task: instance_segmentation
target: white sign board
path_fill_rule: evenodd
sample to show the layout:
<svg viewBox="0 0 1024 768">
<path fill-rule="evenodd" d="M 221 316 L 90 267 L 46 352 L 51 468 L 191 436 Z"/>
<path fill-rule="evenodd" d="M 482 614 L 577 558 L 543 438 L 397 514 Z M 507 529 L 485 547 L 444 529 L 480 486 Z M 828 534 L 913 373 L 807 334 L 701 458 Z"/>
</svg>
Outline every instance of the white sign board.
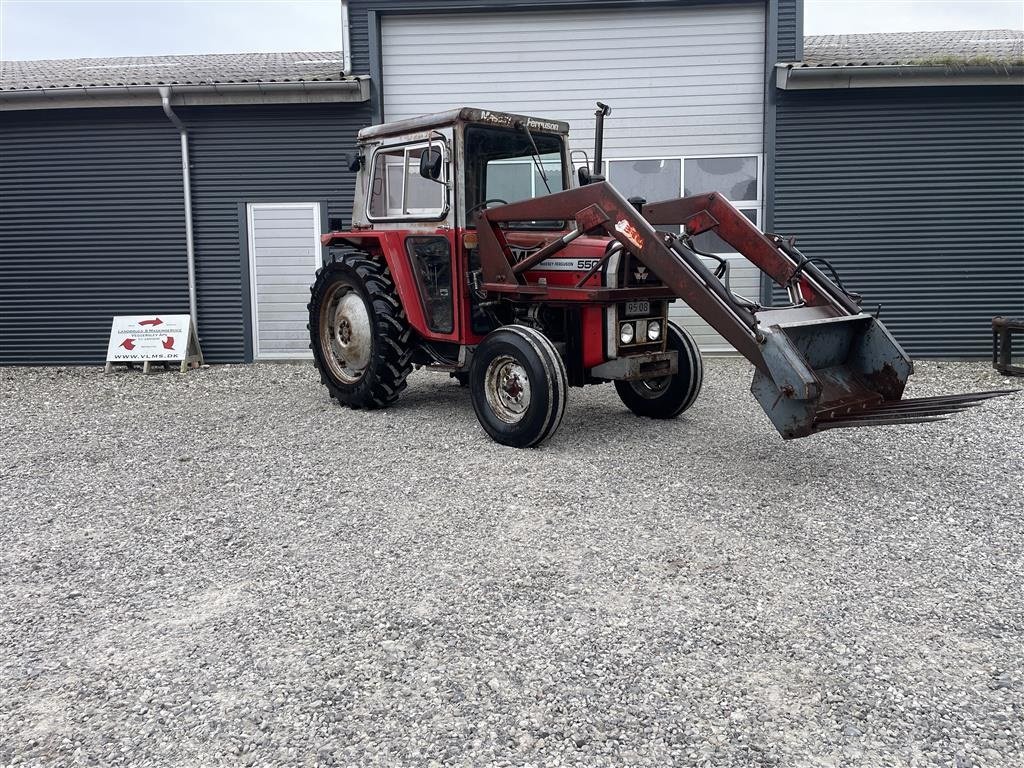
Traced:
<svg viewBox="0 0 1024 768">
<path fill-rule="evenodd" d="M 181 362 L 183 370 L 187 362 L 198 359 L 201 363 L 201 356 L 189 314 L 176 315 L 155 314 L 138 316 L 117 316 L 113 318 L 106 359 L 109 367 L 115 363 Z"/>
</svg>

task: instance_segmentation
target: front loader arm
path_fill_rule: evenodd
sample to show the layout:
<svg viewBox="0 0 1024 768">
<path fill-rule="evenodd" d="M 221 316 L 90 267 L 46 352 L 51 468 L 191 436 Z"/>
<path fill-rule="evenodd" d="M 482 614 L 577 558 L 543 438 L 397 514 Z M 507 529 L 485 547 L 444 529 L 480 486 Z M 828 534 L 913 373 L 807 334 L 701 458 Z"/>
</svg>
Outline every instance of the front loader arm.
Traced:
<svg viewBox="0 0 1024 768">
<path fill-rule="evenodd" d="M 692 251 L 658 233 L 644 217 L 606 181 L 538 198 L 505 205 L 484 211 L 478 229 L 478 238 L 484 288 L 495 293 L 518 294 L 530 293 L 543 300 L 543 289 L 527 285 L 524 264 L 517 263 L 498 224 L 504 222 L 559 219 L 576 221 L 576 229 L 546 246 L 529 260 L 535 262 L 551 256 L 588 231 L 601 230 L 618 241 L 668 287 L 674 295 L 685 302 L 760 370 L 767 371 L 758 340 L 757 320 L 751 309 L 737 301 Z M 594 292 L 579 288 L 581 294 Z M 562 295 L 573 289 L 562 289 Z"/>
<path fill-rule="evenodd" d="M 805 259 L 793 245 L 777 235 L 765 235 L 721 194 L 714 192 L 705 194 L 647 204 L 643 208 L 644 218 L 653 225 L 684 225 L 688 234 L 695 235 L 711 230 L 782 287 L 788 287 L 799 279 L 799 298 L 805 306 L 832 306 L 841 314 L 857 315 L 861 310 L 852 299 L 824 276 L 813 262 Z"/>
</svg>

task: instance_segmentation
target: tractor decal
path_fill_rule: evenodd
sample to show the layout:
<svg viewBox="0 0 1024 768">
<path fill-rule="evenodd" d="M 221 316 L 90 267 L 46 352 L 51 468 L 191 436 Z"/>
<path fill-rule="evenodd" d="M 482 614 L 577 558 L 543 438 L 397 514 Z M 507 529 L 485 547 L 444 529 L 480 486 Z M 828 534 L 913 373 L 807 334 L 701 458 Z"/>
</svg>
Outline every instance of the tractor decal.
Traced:
<svg viewBox="0 0 1024 768">
<path fill-rule="evenodd" d="M 642 249 L 644 244 L 643 239 L 638 230 L 630 222 L 625 219 L 620 219 L 615 226 L 616 231 L 622 233 L 624 237 L 638 249 Z"/>
</svg>

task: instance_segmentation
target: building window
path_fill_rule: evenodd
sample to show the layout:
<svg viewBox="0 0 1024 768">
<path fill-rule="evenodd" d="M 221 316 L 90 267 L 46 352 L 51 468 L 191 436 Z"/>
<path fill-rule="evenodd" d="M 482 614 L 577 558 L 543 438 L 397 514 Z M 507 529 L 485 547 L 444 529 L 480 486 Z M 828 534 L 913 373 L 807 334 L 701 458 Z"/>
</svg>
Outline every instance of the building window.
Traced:
<svg viewBox="0 0 1024 768">
<path fill-rule="evenodd" d="M 640 196 L 651 202 L 679 197 L 681 185 L 681 159 L 641 159 L 639 160 L 609 160 L 608 165 L 607 177 L 624 197 Z"/>
<path fill-rule="evenodd" d="M 428 145 L 416 145 L 383 149 L 374 153 L 367 210 L 370 219 L 440 219 L 447 213 L 447 189 L 445 184 L 421 177 L 419 173 L 420 156 Z M 434 141 L 434 147 L 444 148 L 442 144 Z M 443 175 L 447 164 L 442 163 Z"/>
<path fill-rule="evenodd" d="M 715 191 L 722 193 L 731 201 L 758 201 L 758 158 L 754 156 L 741 156 L 739 157 L 712 157 L 688 158 L 685 162 L 684 185 L 684 196 L 690 196 Z"/>
<path fill-rule="evenodd" d="M 624 197 L 640 196 L 652 202 L 719 191 L 756 225 L 760 222 L 762 209 L 760 168 L 762 159 L 756 155 L 730 156 L 623 159 L 612 159 L 605 161 L 605 172 L 608 179 Z M 711 231 L 695 237 L 694 244 L 698 249 L 716 253 L 735 254 L 735 250 Z M 678 232 L 678 227 L 663 227 L 667 230 Z"/>
</svg>

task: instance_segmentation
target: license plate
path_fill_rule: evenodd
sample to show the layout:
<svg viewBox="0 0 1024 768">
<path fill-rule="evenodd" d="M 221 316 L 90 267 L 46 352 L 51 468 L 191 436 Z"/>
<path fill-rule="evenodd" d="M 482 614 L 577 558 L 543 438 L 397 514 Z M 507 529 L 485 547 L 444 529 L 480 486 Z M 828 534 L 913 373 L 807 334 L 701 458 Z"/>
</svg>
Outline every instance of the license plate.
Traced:
<svg viewBox="0 0 1024 768">
<path fill-rule="evenodd" d="M 625 314 L 629 316 L 646 315 L 650 314 L 650 301 L 630 301 L 625 303 Z"/>
</svg>

